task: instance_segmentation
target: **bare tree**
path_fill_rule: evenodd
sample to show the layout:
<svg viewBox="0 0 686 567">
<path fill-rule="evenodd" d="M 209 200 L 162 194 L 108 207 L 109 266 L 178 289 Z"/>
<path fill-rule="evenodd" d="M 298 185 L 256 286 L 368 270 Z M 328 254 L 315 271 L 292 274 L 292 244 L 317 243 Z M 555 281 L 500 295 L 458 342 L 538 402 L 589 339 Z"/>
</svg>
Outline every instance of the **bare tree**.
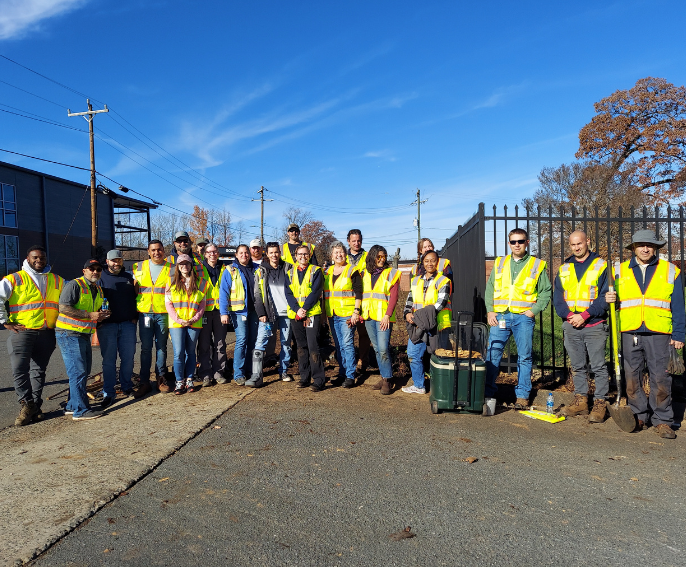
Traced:
<svg viewBox="0 0 686 567">
<path fill-rule="evenodd" d="M 298 224 L 301 229 L 305 225 L 311 221 L 315 220 L 311 212 L 305 209 L 293 207 L 290 207 L 282 213 L 285 220 L 280 229 L 281 230 L 275 230 L 274 236 L 277 241 L 284 242 L 288 241 L 287 226 L 292 223 Z"/>
</svg>

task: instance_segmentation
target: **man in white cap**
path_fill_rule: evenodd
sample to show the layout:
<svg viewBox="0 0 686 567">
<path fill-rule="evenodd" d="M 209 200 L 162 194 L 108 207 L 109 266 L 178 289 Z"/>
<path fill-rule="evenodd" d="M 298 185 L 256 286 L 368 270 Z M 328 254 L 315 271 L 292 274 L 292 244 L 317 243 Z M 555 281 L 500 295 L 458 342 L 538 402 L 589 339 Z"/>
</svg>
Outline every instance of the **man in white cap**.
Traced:
<svg viewBox="0 0 686 567">
<path fill-rule="evenodd" d="M 606 299 L 609 304 L 619 299 L 621 337 L 628 404 L 638 420 L 637 429 L 644 429 L 650 420 L 660 438 L 672 439 L 677 437 L 671 427 L 673 421 L 672 392 L 672 378 L 667 371 L 671 349 L 682 349 L 686 335 L 686 312 L 684 300 L 684 290 L 680 270 L 673 264 L 658 257 L 657 252 L 667 242 L 657 239 L 652 230 L 641 230 L 633 235 L 631 244 L 625 247 L 635 253 L 633 258 L 621 264 L 615 292 L 607 292 Z M 650 393 L 648 399 L 641 385 L 641 375 L 646 365 L 649 373 Z"/>
<path fill-rule="evenodd" d="M 263 250 L 262 241 L 259 239 L 252 239 L 249 244 L 252 262 L 258 266 L 260 265 L 263 259 Z"/>
<path fill-rule="evenodd" d="M 107 253 L 106 264 L 98 281 L 111 314 L 97 329 L 97 334 L 103 361 L 103 398 L 102 409 L 110 405 L 116 400 L 115 384 L 117 375 L 116 371 L 117 353 L 119 353 L 120 363 L 119 380 L 123 393 L 127 396 L 133 394 L 132 376 L 136 346 L 136 326 L 138 322 L 137 293 L 133 276 L 123 268 L 123 256 L 119 250 L 111 250 Z"/>
</svg>

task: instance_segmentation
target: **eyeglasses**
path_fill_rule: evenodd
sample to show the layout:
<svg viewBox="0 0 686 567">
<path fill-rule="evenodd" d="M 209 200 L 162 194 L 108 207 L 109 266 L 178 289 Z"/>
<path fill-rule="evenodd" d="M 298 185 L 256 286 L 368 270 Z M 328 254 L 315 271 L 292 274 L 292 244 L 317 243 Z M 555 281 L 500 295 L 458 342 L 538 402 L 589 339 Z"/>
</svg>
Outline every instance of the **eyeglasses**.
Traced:
<svg viewBox="0 0 686 567">
<path fill-rule="evenodd" d="M 522 240 L 509 240 L 509 242 L 511 245 L 524 244 L 528 241 L 524 239 L 520 239 Z"/>
<path fill-rule="evenodd" d="M 309 255 L 309 253 L 296 253 L 296 256 L 299 257 L 308 257 Z"/>
<path fill-rule="evenodd" d="M 186 238 L 180 238 L 182 239 L 178 239 L 174 242 L 181 243 L 189 243 L 190 241 L 190 239 Z"/>
<path fill-rule="evenodd" d="M 206 251 L 205 254 L 213 255 L 217 255 L 218 253 L 218 251 L 214 250 L 209 250 L 211 251 Z"/>
<path fill-rule="evenodd" d="M 88 267 L 90 268 L 86 268 L 86 270 L 93 272 L 102 272 L 102 268 L 100 267 Z"/>
</svg>

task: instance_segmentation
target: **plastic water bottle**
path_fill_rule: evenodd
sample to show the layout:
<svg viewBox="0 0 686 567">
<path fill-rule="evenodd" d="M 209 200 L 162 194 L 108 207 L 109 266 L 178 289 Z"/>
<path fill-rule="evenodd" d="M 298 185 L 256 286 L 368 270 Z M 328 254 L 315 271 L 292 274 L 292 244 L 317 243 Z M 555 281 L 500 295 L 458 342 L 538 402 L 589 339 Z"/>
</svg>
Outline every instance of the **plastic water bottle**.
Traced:
<svg viewBox="0 0 686 567">
<path fill-rule="evenodd" d="M 548 393 L 546 408 L 547 409 L 547 413 L 554 413 L 554 397 L 552 392 Z"/>
<path fill-rule="evenodd" d="M 107 298 L 103 298 L 101 309 L 102 311 L 106 311 L 109 310 L 109 302 Z"/>
<path fill-rule="evenodd" d="M 266 336 L 270 338 L 273 334 L 272 327 L 271 323 L 267 322 L 265 325 Z"/>
</svg>

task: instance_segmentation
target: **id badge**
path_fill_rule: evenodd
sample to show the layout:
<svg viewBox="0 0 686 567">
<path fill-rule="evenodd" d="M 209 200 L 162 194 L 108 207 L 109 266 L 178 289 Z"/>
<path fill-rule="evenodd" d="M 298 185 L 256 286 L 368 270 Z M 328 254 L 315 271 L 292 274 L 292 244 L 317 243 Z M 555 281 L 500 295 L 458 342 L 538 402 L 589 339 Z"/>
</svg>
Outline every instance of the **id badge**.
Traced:
<svg viewBox="0 0 686 567">
<path fill-rule="evenodd" d="M 144 325 L 146 328 L 150 328 L 151 326 L 151 321 L 152 321 L 151 317 L 146 315 L 145 317 L 144 315 Z"/>
<path fill-rule="evenodd" d="M 247 316 L 243 315 L 241 317 L 241 321 L 245 322 L 246 320 L 247 322 Z"/>
<path fill-rule="evenodd" d="M 499 329 L 506 329 L 506 323 L 505 319 L 501 319 L 500 321 L 499 319 Z"/>
<path fill-rule="evenodd" d="M 205 316 L 203 316 L 202 320 L 202 324 L 203 326 L 207 324 L 207 317 Z"/>
</svg>

